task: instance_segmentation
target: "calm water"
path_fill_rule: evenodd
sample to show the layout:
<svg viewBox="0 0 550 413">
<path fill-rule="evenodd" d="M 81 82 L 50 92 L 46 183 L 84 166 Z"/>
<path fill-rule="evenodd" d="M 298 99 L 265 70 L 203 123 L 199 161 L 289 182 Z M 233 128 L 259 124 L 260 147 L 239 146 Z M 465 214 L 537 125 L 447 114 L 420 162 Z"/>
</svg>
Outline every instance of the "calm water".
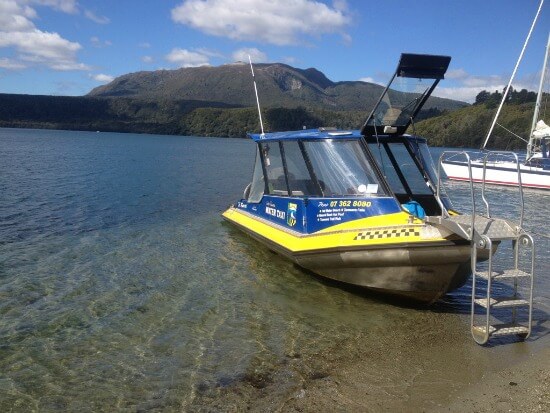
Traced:
<svg viewBox="0 0 550 413">
<path fill-rule="evenodd" d="M 469 335 L 469 287 L 461 288 L 430 309 L 400 307 L 321 281 L 286 262 L 221 221 L 220 213 L 240 196 L 251 176 L 254 146 L 246 140 L 77 132 L 0 129 L 0 411 L 151 411 L 240 410 L 246 407 L 258 410 L 275 410 L 309 381 L 329 376 L 337 378 L 341 364 L 363 364 L 375 396 L 377 391 L 398 408 L 404 400 L 425 409 L 482 374 L 471 366 L 499 368 L 503 358 L 520 360 L 548 343 L 550 302 L 549 245 L 547 233 L 550 193 L 526 193 L 526 227 L 537 233 L 538 251 L 534 337 L 524 343 L 508 342 L 485 349 L 474 344 Z M 489 191 L 504 214 L 514 217 L 513 190 L 497 189 Z M 463 184 L 450 184 L 456 205 L 469 200 Z M 456 365 L 453 381 L 449 381 L 448 365 Z"/>
</svg>

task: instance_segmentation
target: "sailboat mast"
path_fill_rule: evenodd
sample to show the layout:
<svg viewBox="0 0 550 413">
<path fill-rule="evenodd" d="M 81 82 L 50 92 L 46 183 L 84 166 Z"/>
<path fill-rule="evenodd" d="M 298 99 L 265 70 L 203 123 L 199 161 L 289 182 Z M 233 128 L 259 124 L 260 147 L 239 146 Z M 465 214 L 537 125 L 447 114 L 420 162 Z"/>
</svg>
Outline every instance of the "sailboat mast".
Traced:
<svg viewBox="0 0 550 413">
<path fill-rule="evenodd" d="M 511 77 L 507 86 L 505 90 L 500 104 L 495 115 L 489 131 L 483 144 L 482 149 L 485 149 L 491 134 L 497 121 L 498 117 L 508 94 L 510 88 L 515 76 L 520 63 L 522 59 L 527 45 L 531 36 L 533 30 L 542 8 L 544 1 L 545 0 L 541 0 L 539 7 L 528 34 L 522 49 L 519 57 L 517 61 Z"/>
<path fill-rule="evenodd" d="M 527 160 L 532 156 L 533 142 L 533 133 L 535 129 L 539 114 L 540 110 L 541 98 L 542 98 L 544 82 L 546 73 L 548 60 L 548 56 L 550 51 L 550 32 L 549 34 L 544 60 L 537 96 L 531 129 L 530 131 L 529 142 L 527 148 Z"/>
</svg>

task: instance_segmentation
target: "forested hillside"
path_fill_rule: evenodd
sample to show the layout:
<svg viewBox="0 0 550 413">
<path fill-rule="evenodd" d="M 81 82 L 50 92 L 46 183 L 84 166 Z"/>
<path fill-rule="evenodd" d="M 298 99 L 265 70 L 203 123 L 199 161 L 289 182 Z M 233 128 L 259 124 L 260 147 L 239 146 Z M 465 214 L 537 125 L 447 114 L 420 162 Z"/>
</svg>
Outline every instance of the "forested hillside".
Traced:
<svg viewBox="0 0 550 413">
<path fill-rule="evenodd" d="M 489 93 L 483 90 L 477 97 L 473 105 L 419 122 L 416 126 L 416 133 L 428 138 L 431 145 L 436 146 L 479 148 L 485 139 L 502 97 L 500 92 Z M 528 139 L 532 122 L 536 94 L 524 89 L 520 91 L 511 91 L 503 108 L 488 144 L 488 148 L 503 149 L 525 149 L 527 144 L 513 134 L 519 135 L 522 139 Z M 550 111 L 542 110 L 540 116 L 548 123 L 550 119 Z"/>
</svg>

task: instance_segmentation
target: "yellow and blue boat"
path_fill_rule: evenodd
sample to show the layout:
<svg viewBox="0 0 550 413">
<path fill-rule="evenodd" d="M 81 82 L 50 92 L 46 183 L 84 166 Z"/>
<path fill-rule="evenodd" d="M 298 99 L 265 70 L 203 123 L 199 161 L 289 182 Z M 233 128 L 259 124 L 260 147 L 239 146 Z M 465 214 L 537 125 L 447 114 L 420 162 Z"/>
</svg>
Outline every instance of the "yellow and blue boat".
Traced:
<svg viewBox="0 0 550 413">
<path fill-rule="evenodd" d="M 379 292 L 425 302 L 433 302 L 447 292 L 463 285 L 471 273 L 471 245 L 468 239 L 427 217 L 454 214 L 450 201 L 446 196 L 436 193 L 437 176 L 425 138 L 404 133 L 447 70 L 451 57 L 442 56 L 403 54 L 395 73 L 361 130 L 338 130 L 326 128 L 249 135 L 257 147 L 253 177 L 242 198 L 222 214 L 224 218 L 272 250 L 308 270 L 327 278 Z"/>
</svg>

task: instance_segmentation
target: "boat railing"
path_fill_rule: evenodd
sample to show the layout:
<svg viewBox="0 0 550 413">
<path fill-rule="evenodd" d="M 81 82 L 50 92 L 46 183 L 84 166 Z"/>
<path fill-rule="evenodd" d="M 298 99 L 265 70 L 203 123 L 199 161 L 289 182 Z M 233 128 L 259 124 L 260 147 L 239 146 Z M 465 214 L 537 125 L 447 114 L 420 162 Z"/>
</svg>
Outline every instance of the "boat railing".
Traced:
<svg viewBox="0 0 550 413">
<path fill-rule="evenodd" d="M 486 208 L 488 218 L 491 218 L 489 204 L 485 194 L 486 178 L 486 172 L 487 164 L 496 160 L 503 162 L 503 160 L 508 160 L 508 162 L 514 162 L 516 166 L 520 205 L 520 213 L 519 228 L 523 227 L 524 211 L 524 202 L 522 181 L 521 172 L 521 165 L 517 154 L 509 151 L 487 151 L 483 159 L 483 167 L 482 190 L 482 198 Z M 472 180 L 471 171 L 470 169 L 470 181 Z"/>
<path fill-rule="evenodd" d="M 481 200 L 483 201 L 487 218 L 491 218 L 491 210 L 486 191 L 487 177 L 487 169 L 494 166 L 495 162 L 505 162 L 514 165 L 513 171 L 517 173 L 517 177 L 519 196 L 519 228 L 523 228 L 524 214 L 524 201 L 521 171 L 521 163 L 518 156 L 515 152 L 505 151 L 484 151 L 484 155 L 472 161 L 472 153 L 464 151 L 445 151 L 440 156 L 437 171 L 438 176 L 437 178 L 436 199 L 440 206 L 442 206 L 441 195 L 442 164 L 451 159 L 458 162 L 459 158 L 465 158 L 465 161 L 459 161 L 468 168 L 468 176 L 467 180 L 469 184 L 472 209 L 472 227 L 474 223 L 477 210 L 475 193 L 474 188 L 474 182 L 481 182 Z M 479 175 L 473 176 L 473 163 L 477 167 L 483 165 L 481 180 Z M 445 208 L 442 207 L 442 217 L 444 218 L 449 216 Z"/>
<path fill-rule="evenodd" d="M 436 198 L 441 210 L 441 218 L 448 218 L 449 214 L 441 199 L 442 162 L 449 158 L 464 157 L 466 160 L 468 168 L 468 172 L 472 210 L 471 218 L 470 237 L 471 239 L 473 236 L 473 230 L 475 227 L 476 205 L 475 200 L 475 195 L 472 174 L 471 158 L 469 153 L 465 151 L 444 151 L 439 158 L 437 172 L 437 177 Z"/>
</svg>

